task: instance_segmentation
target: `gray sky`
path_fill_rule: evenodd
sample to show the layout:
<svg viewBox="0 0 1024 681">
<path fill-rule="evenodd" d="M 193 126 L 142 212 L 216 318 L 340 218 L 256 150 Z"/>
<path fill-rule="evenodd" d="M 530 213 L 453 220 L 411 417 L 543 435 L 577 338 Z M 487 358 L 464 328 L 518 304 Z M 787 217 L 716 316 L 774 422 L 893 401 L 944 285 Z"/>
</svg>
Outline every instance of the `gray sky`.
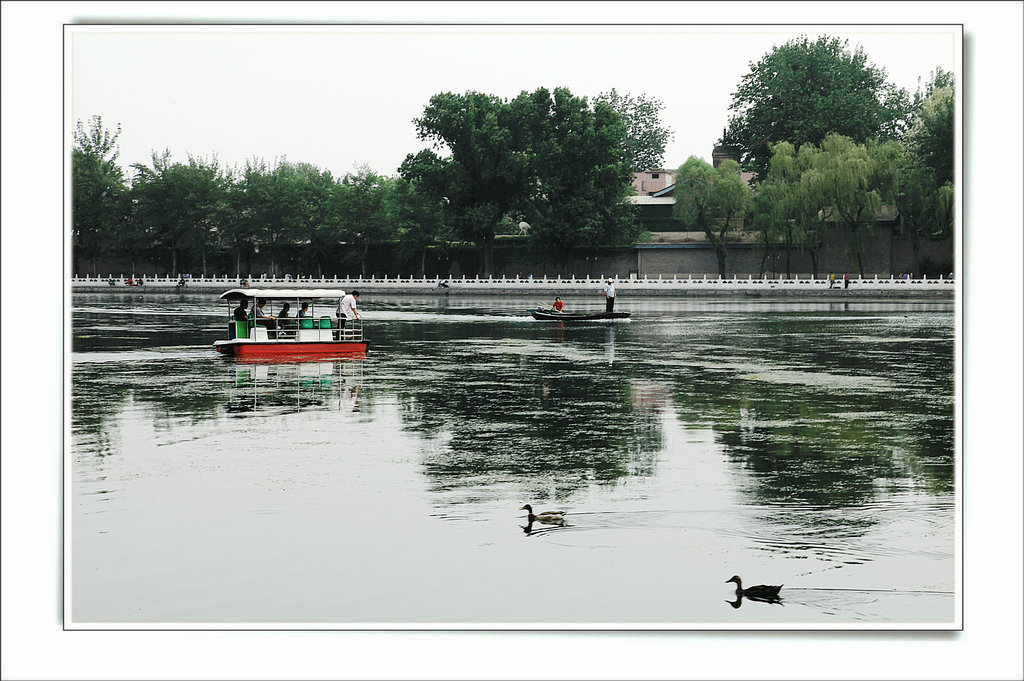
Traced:
<svg viewBox="0 0 1024 681">
<path fill-rule="evenodd" d="M 120 164 L 150 163 L 153 150 L 169 149 L 174 160 L 216 155 L 221 164 L 243 166 L 248 158 L 310 162 L 339 176 L 364 163 L 383 174 L 394 174 L 406 155 L 427 146 L 416 138 L 413 120 L 436 92 L 477 90 L 510 99 L 525 90 L 566 86 L 575 94 L 591 97 L 610 90 L 658 98 L 664 103 L 661 119 L 675 134 L 666 150 L 665 167 L 676 168 L 692 154 L 710 160 L 711 149 L 727 122 L 732 93 L 749 68 L 775 46 L 804 33 L 812 38 L 821 33 L 848 39 L 852 48 L 862 44 L 870 62 L 885 68 L 892 82 L 913 92 L 937 65 L 950 72 L 957 68 L 961 38 L 958 26 L 903 27 L 797 26 L 419 26 L 68 26 L 70 122 L 100 114 L 107 128 L 122 125 Z"/>
</svg>

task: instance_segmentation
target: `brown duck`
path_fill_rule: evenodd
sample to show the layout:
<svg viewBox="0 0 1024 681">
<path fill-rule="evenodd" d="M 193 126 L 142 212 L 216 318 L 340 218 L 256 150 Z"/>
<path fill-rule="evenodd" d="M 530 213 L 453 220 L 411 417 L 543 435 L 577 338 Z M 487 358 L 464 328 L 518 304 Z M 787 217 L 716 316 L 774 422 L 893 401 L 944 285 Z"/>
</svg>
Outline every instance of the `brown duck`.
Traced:
<svg viewBox="0 0 1024 681">
<path fill-rule="evenodd" d="M 535 515 L 530 504 L 526 504 L 519 510 L 525 510 L 529 513 L 527 517 L 529 523 L 536 521 L 545 524 L 560 524 L 564 522 L 565 518 L 565 511 L 546 511 Z"/>
<path fill-rule="evenodd" d="M 744 589 L 742 583 L 740 576 L 734 576 L 725 583 L 736 582 L 736 593 L 737 597 L 745 597 L 756 600 L 760 600 L 771 601 L 780 599 L 779 593 L 783 585 L 757 585 Z"/>
</svg>

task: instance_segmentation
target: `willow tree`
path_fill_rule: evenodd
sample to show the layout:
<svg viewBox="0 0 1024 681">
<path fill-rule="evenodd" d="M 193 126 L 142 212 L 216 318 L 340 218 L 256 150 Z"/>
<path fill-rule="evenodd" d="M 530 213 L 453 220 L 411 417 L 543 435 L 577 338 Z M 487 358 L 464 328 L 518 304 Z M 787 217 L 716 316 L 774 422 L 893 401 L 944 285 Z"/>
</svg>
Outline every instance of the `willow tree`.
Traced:
<svg viewBox="0 0 1024 681">
<path fill-rule="evenodd" d="M 833 210 L 827 199 L 827 189 L 823 173 L 815 169 L 815 159 L 820 150 L 812 145 L 806 145 L 797 153 L 793 145 L 786 141 L 772 146 L 772 155 L 768 174 L 758 187 L 755 216 L 752 222 L 766 230 L 765 239 L 766 247 L 769 237 L 783 240 L 786 256 L 785 269 L 788 277 L 792 275 L 792 252 L 796 250 L 809 254 L 813 275 L 818 276 L 818 255 L 825 244 L 825 230 L 832 220 Z"/>
<path fill-rule="evenodd" d="M 752 191 L 740 174 L 740 165 L 731 159 L 723 162 L 717 169 L 702 159 L 692 156 L 677 170 L 676 179 L 674 214 L 684 225 L 702 231 L 714 248 L 720 277 L 725 277 L 727 252 L 725 238 L 730 229 L 736 226 L 749 210 L 752 202 Z"/>
<path fill-rule="evenodd" d="M 814 155 L 812 166 L 817 189 L 822 192 L 826 208 L 831 209 L 837 222 L 850 233 L 856 263 L 860 276 L 864 277 L 863 254 L 864 231 L 876 221 L 877 214 L 883 203 L 892 200 L 897 159 L 899 155 L 899 146 L 894 142 L 857 144 L 848 138 L 838 135 L 828 135 L 823 142 L 819 153 Z"/>
</svg>

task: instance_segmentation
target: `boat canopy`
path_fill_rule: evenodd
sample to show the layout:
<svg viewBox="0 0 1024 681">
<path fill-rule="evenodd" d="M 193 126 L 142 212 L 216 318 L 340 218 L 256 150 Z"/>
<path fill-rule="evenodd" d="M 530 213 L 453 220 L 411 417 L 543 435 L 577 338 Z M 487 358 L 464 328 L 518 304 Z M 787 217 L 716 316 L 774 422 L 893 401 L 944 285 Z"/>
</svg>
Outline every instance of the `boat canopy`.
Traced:
<svg viewBox="0 0 1024 681">
<path fill-rule="evenodd" d="M 238 288 L 229 290 L 222 294 L 219 298 L 229 300 L 249 298 L 285 299 L 342 298 L 345 292 L 343 289 L 278 289 L 256 288 Z"/>
</svg>

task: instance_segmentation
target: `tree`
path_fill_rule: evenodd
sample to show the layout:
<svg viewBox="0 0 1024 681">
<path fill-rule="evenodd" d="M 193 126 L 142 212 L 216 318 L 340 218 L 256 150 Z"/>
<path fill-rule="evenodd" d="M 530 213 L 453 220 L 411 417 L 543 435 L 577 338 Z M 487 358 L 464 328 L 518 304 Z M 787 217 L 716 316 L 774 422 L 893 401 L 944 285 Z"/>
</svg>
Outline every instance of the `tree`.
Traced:
<svg viewBox="0 0 1024 681">
<path fill-rule="evenodd" d="M 482 248 L 484 277 L 494 274 L 493 249 L 497 226 L 504 216 L 514 209 L 528 193 L 529 159 L 521 128 L 516 125 L 512 109 L 502 100 L 494 96 L 471 91 L 464 94 L 442 93 L 432 97 L 422 116 L 414 120 L 419 139 L 433 142 L 434 149 L 408 155 L 399 170 L 403 178 L 421 183 L 422 187 L 444 202 L 446 217 L 459 237 L 475 242 Z M 435 152 L 446 148 L 451 155 L 443 158 Z"/>
<path fill-rule="evenodd" d="M 665 105 L 658 99 L 644 95 L 633 96 L 629 94 L 621 95 L 613 88 L 610 92 L 600 94 L 593 101 L 595 108 L 598 103 L 606 103 L 621 116 L 626 126 L 624 145 L 625 154 L 630 171 L 640 171 L 660 168 L 664 162 L 665 145 L 672 139 L 672 131 L 660 123 L 659 116 Z"/>
<path fill-rule="evenodd" d="M 117 141 L 121 132 L 120 124 L 113 133 L 104 128 L 100 116 L 92 116 L 87 129 L 80 120 L 73 135 L 72 164 L 72 241 L 73 267 L 75 272 L 80 271 L 80 257 L 90 259 L 92 273 L 96 274 L 95 261 L 114 240 L 114 235 L 123 229 L 126 204 L 124 197 L 127 192 L 124 174 L 116 162 L 118 154 Z"/>
<path fill-rule="evenodd" d="M 725 277 L 727 250 L 725 237 L 730 228 L 749 210 L 751 199 L 751 190 L 741 176 L 739 164 L 728 159 L 716 169 L 702 159 L 692 156 L 677 170 L 674 213 L 687 227 L 694 227 L 703 232 L 714 248 L 718 263 L 719 277 Z"/>
<path fill-rule="evenodd" d="M 938 185 L 954 181 L 955 103 L 954 89 L 950 85 L 932 89 L 929 95 L 922 101 L 913 118 L 906 139 L 908 149 L 918 157 L 923 165 L 933 170 Z"/>
<path fill-rule="evenodd" d="M 301 243 L 306 244 L 306 249 L 299 267 L 300 272 L 315 269 L 318 277 L 323 277 L 324 268 L 336 254 L 337 246 L 343 235 L 340 216 L 336 212 L 334 197 L 341 190 L 330 172 L 308 163 L 286 164 L 290 171 L 289 181 L 293 184 L 296 238 Z"/>
<path fill-rule="evenodd" d="M 919 102 L 898 161 L 898 171 L 895 176 L 894 196 L 902 223 L 911 240 L 914 272 L 923 273 L 920 251 L 921 239 L 945 236 L 953 223 L 955 104 L 952 76 L 937 68 Z"/>
<path fill-rule="evenodd" d="M 860 276 L 864 277 L 863 256 L 863 232 L 865 227 L 874 223 L 877 213 L 883 202 L 893 198 L 894 178 L 899 149 L 896 143 L 891 141 L 882 143 L 873 141 L 866 144 L 857 144 L 848 138 L 838 135 L 828 135 L 821 145 L 821 153 L 815 155 L 813 161 L 815 183 L 818 190 L 824 193 L 825 206 L 831 208 L 835 217 L 842 226 L 850 232 L 854 248 L 854 255 Z"/>
<path fill-rule="evenodd" d="M 797 154 L 793 145 L 787 142 L 781 142 L 772 146 L 772 155 L 768 173 L 758 187 L 754 223 L 765 231 L 766 255 L 770 238 L 783 240 L 786 256 L 785 269 L 787 276 L 792 276 L 791 256 L 794 248 L 807 253 L 811 259 L 813 276 L 818 276 L 818 253 L 824 245 L 825 230 L 832 217 L 832 210 L 827 200 L 823 174 L 814 169 L 816 155 L 821 152 L 814 145 L 804 145 Z"/>
<path fill-rule="evenodd" d="M 239 278 L 243 276 L 243 256 L 248 256 L 255 246 L 258 227 L 253 215 L 253 209 L 248 197 L 245 171 L 239 171 L 236 167 L 225 171 L 225 208 L 219 233 L 221 245 L 235 252 L 235 276 Z"/>
<path fill-rule="evenodd" d="M 530 239 L 549 259 L 559 262 L 567 270 L 579 248 L 590 245 L 622 243 L 634 239 L 639 232 L 626 198 L 632 191 L 632 170 L 625 157 L 625 123 L 608 103 L 596 102 L 592 110 L 585 98 L 573 96 L 569 90 L 560 87 L 552 92 L 542 88 L 532 93 L 524 93 L 512 103 L 530 122 L 525 126 L 530 132 L 531 166 L 534 178 L 532 195 L 525 204 L 524 217 L 531 226 Z"/>
<path fill-rule="evenodd" d="M 357 247 L 361 276 L 368 276 L 367 266 L 369 250 L 372 245 L 380 244 L 392 236 L 391 224 L 388 218 L 386 199 L 387 192 L 386 179 L 373 172 L 369 167 L 364 165 L 358 168 L 356 173 L 346 175 L 335 195 L 335 208 L 339 217 L 342 233 L 346 242 Z"/>
<path fill-rule="evenodd" d="M 227 207 L 227 195 L 224 178 L 215 159 L 208 161 L 190 156 L 187 164 L 170 162 L 170 151 L 165 150 L 162 154 L 152 153 L 152 167 L 141 164 L 132 165 L 136 172 L 132 188 L 132 197 L 135 201 L 137 217 L 154 237 L 158 248 L 171 256 L 171 272 L 177 274 L 185 257 L 196 255 L 200 258 L 203 275 L 207 275 L 207 258 L 210 248 L 214 245 L 219 224 Z"/>
<path fill-rule="evenodd" d="M 419 272 L 421 277 L 426 277 L 426 259 L 428 248 L 447 235 L 446 227 L 443 216 L 443 203 L 428 196 L 418 184 L 400 178 L 391 181 L 387 198 L 389 219 L 398 234 L 400 250 L 404 253 L 415 253 L 419 259 Z"/>
<path fill-rule="evenodd" d="M 813 42 L 804 36 L 776 47 L 750 68 L 733 95 L 730 110 L 735 112 L 720 143 L 740 147 L 744 167 L 763 176 L 768 169 L 771 144 L 787 140 L 798 150 L 805 144 L 819 145 L 829 133 L 842 135 L 860 143 L 873 139 L 895 139 L 906 129 L 911 107 L 909 93 L 887 82 L 885 69 L 869 64 L 861 46 L 850 52 L 847 41 L 823 35 Z"/>
</svg>

